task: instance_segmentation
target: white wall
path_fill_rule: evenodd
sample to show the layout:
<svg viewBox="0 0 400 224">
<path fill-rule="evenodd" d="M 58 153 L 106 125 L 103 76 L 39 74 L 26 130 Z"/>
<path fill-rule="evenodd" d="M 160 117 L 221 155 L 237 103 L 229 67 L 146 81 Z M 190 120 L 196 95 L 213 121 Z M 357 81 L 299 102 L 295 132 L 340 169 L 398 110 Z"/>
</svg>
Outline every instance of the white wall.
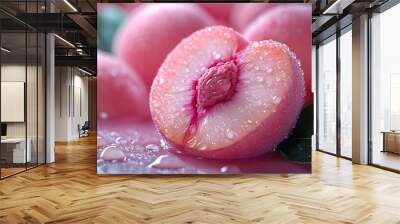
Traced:
<svg viewBox="0 0 400 224">
<path fill-rule="evenodd" d="M 29 66 L 25 67 L 25 65 L 11 64 L 6 65 L 1 65 L 1 81 L 11 81 L 26 82 L 25 78 L 26 74 L 26 70 L 27 68 L 29 86 L 35 86 L 35 88 L 27 88 L 27 103 L 30 107 L 27 114 L 28 122 L 30 122 L 28 125 L 28 138 L 29 136 L 31 126 L 33 129 L 31 130 L 36 130 L 36 123 L 37 117 L 36 113 L 32 113 L 32 111 L 36 111 L 37 102 L 36 101 L 36 80 L 32 79 L 31 75 L 36 76 L 36 66 Z M 7 122 L 7 133 L 8 137 L 25 137 L 25 122 Z M 2 110 L 6 110 L 8 108 L 1 108 Z M 32 121 L 35 124 L 31 124 Z"/>
<path fill-rule="evenodd" d="M 36 157 L 39 158 L 39 163 L 44 163 L 45 143 L 44 136 L 45 132 L 44 128 L 45 124 L 44 115 L 44 98 L 45 100 L 44 91 L 45 93 L 43 80 L 44 76 L 41 65 L 39 67 L 28 65 L 26 68 L 25 64 L 3 64 L 1 67 L 1 81 L 10 82 L 24 82 L 26 85 L 26 107 L 22 106 L 22 114 L 26 112 L 27 120 L 20 122 L 7 122 L 7 137 L 12 138 L 25 138 L 26 135 L 29 140 L 32 153 L 32 161 L 36 163 Z M 6 107 L 2 107 L 1 110 L 13 110 Z M 6 95 L 2 95 L 2 98 L 7 97 Z M 12 113 L 14 111 L 7 111 Z M 37 157 L 37 153 L 40 155 Z"/>
<path fill-rule="evenodd" d="M 67 141 L 79 138 L 78 128 L 78 124 L 83 125 L 88 119 L 88 78 L 81 72 L 78 69 L 70 67 L 56 67 L 56 79 L 55 84 L 56 88 L 55 95 L 55 141 Z"/>
<path fill-rule="evenodd" d="M 68 96 L 70 80 L 69 72 L 69 68 L 65 67 L 56 67 L 55 70 L 55 141 L 67 141 L 69 138 L 68 134 L 69 130 L 69 126 L 68 122 L 69 112 L 68 110 L 69 106 L 68 99 L 69 101 L 69 96 Z"/>
</svg>

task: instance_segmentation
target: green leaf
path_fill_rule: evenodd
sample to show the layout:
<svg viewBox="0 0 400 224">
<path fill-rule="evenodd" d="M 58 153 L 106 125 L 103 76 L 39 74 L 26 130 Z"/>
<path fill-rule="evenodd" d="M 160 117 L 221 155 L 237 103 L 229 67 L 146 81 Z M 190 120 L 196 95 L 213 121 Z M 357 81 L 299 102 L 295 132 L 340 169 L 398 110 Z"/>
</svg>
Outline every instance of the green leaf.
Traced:
<svg viewBox="0 0 400 224">
<path fill-rule="evenodd" d="M 313 105 L 310 105 L 302 111 L 300 115 L 296 125 L 289 137 L 280 144 L 278 145 L 278 149 L 287 159 L 298 162 L 305 163 L 311 163 L 311 139 L 313 132 Z"/>
</svg>

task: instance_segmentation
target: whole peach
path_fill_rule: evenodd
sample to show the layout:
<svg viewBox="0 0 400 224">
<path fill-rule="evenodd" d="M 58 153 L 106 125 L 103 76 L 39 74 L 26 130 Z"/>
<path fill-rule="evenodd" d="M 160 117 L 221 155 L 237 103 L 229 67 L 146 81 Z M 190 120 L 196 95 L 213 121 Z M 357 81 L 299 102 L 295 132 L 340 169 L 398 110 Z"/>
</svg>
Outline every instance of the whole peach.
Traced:
<svg viewBox="0 0 400 224">
<path fill-rule="evenodd" d="M 312 103 L 313 99 L 311 77 L 311 18 L 312 16 L 310 4 L 288 4 L 276 7 L 258 17 L 257 19 L 248 26 L 244 32 L 244 36 L 250 40 L 258 41 L 272 39 L 286 44 L 295 53 L 301 64 L 301 67 L 304 72 L 304 76 L 306 87 L 306 93 L 304 107 L 305 107 Z"/>
<path fill-rule="evenodd" d="M 114 50 L 118 57 L 138 72 L 142 77 L 148 87 L 150 87 L 158 69 L 168 53 L 183 39 L 195 31 L 214 23 L 213 18 L 201 8 L 194 4 L 159 4 L 150 3 L 143 4 L 129 15 L 125 22 L 120 29 L 114 41 Z"/>
<path fill-rule="evenodd" d="M 256 17 L 262 14 L 267 12 L 274 7 L 278 6 L 283 4 L 275 3 L 236 3 L 232 8 L 230 16 L 230 23 L 233 28 L 239 31 L 243 31 Z"/>
<path fill-rule="evenodd" d="M 97 69 L 98 110 L 99 118 L 101 119 L 114 120 L 120 120 L 124 119 L 141 121 L 150 119 L 150 115 L 148 103 L 148 91 L 143 81 L 139 75 L 127 65 L 120 61 L 115 57 L 102 52 L 98 52 L 97 61 L 98 68 Z"/>
</svg>

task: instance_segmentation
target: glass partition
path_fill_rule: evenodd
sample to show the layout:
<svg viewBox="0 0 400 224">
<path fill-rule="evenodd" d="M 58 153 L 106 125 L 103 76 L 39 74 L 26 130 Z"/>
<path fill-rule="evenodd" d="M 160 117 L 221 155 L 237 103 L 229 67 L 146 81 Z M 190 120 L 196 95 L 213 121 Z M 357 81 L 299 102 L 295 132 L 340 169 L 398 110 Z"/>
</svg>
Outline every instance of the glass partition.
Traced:
<svg viewBox="0 0 400 224">
<path fill-rule="evenodd" d="M 37 84 L 37 103 L 38 101 L 37 110 L 37 126 L 38 130 L 37 137 L 37 161 L 39 165 L 45 163 L 46 158 L 46 154 L 45 147 L 46 149 L 45 140 L 45 108 L 46 90 L 45 92 L 46 87 L 45 80 L 46 82 L 45 74 L 46 56 L 45 47 L 46 43 L 45 34 L 41 33 L 38 33 L 38 62 L 37 69 L 38 67 Z"/>
<path fill-rule="evenodd" d="M 37 119 L 38 115 L 37 111 L 38 101 L 37 103 L 38 93 L 37 83 L 38 75 L 38 51 L 37 47 L 38 37 L 37 33 L 29 31 L 27 34 L 27 60 L 27 78 L 26 82 L 27 88 L 26 108 L 27 118 L 27 138 L 28 150 L 31 151 L 30 156 L 31 158 L 27 165 L 28 168 L 33 167 L 37 165 L 37 159 L 38 155 L 37 151 L 38 147 L 37 135 L 38 129 L 38 121 Z"/>
<path fill-rule="evenodd" d="M 320 44 L 318 48 L 318 61 L 317 59 L 318 67 L 318 106 L 317 110 L 318 114 L 318 149 L 324 151 L 331 153 L 336 153 L 336 97 L 337 93 L 336 88 L 336 36 L 333 36 L 325 42 Z"/>
<path fill-rule="evenodd" d="M 400 3 L 381 13 L 373 15 L 371 19 L 371 48 L 371 68 L 372 66 L 371 76 L 370 119 L 371 123 L 370 135 L 372 143 L 371 147 L 371 162 L 376 165 L 400 171 L 400 102 L 399 98 L 400 94 L 400 64 L 398 58 L 398 52 L 400 52 L 400 45 L 397 43 L 400 38 L 400 32 L 396 28 L 400 19 Z"/>
<path fill-rule="evenodd" d="M 1 179 L 36 166 L 45 162 L 45 75 L 45 61 L 46 57 L 45 46 L 46 43 L 45 34 L 13 17 L 14 14 L 20 16 L 27 15 L 23 13 L 39 13 L 43 12 L 44 1 L 0 1 L 0 7 L 7 10 L 14 9 L 14 13 L 4 13 L 4 11 L 0 11 L 0 81 L 1 83 L 0 88 L 1 92 L 0 103 L 1 140 L 0 149 L 0 177 Z"/>
<path fill-rule="evenodd" d="M 26 115 L 26 87 L 27 68 L 26 63 L 27 59 L 26 44 L 26 34 L 24 30 L 23 32 L 2 32 L 1 37 L 2 54 L 1 59 L 1 122 L 2 128 L 1 151 L 2 166 L 1 174 L 3 178 L 25 170 L 26 168 L 26 162 L 31 162 L 31 152 L 26 140 L 27 136 Z"/>
<path fill-rule="evenodd" d="M 349 158 L 353 157 L 352 156 L 352 33 L 351 26 L 350 26 L 343 30 L 340 37 L 340 145 L 340 155 Z"/>
</svg>

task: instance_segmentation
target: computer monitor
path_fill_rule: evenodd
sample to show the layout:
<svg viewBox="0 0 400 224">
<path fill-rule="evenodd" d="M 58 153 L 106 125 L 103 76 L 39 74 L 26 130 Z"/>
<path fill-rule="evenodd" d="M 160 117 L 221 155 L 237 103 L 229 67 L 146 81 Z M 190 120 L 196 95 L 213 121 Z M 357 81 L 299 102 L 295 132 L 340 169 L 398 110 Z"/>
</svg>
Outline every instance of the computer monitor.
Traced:
<svg viewBox="0 0 400 224">
<path fill-rule="evenodd" d="M 1 123 L 1 134 L 2 138 L 3 136 L 7 136 L 7 124 L 5 123 Z"/>
</svg>

